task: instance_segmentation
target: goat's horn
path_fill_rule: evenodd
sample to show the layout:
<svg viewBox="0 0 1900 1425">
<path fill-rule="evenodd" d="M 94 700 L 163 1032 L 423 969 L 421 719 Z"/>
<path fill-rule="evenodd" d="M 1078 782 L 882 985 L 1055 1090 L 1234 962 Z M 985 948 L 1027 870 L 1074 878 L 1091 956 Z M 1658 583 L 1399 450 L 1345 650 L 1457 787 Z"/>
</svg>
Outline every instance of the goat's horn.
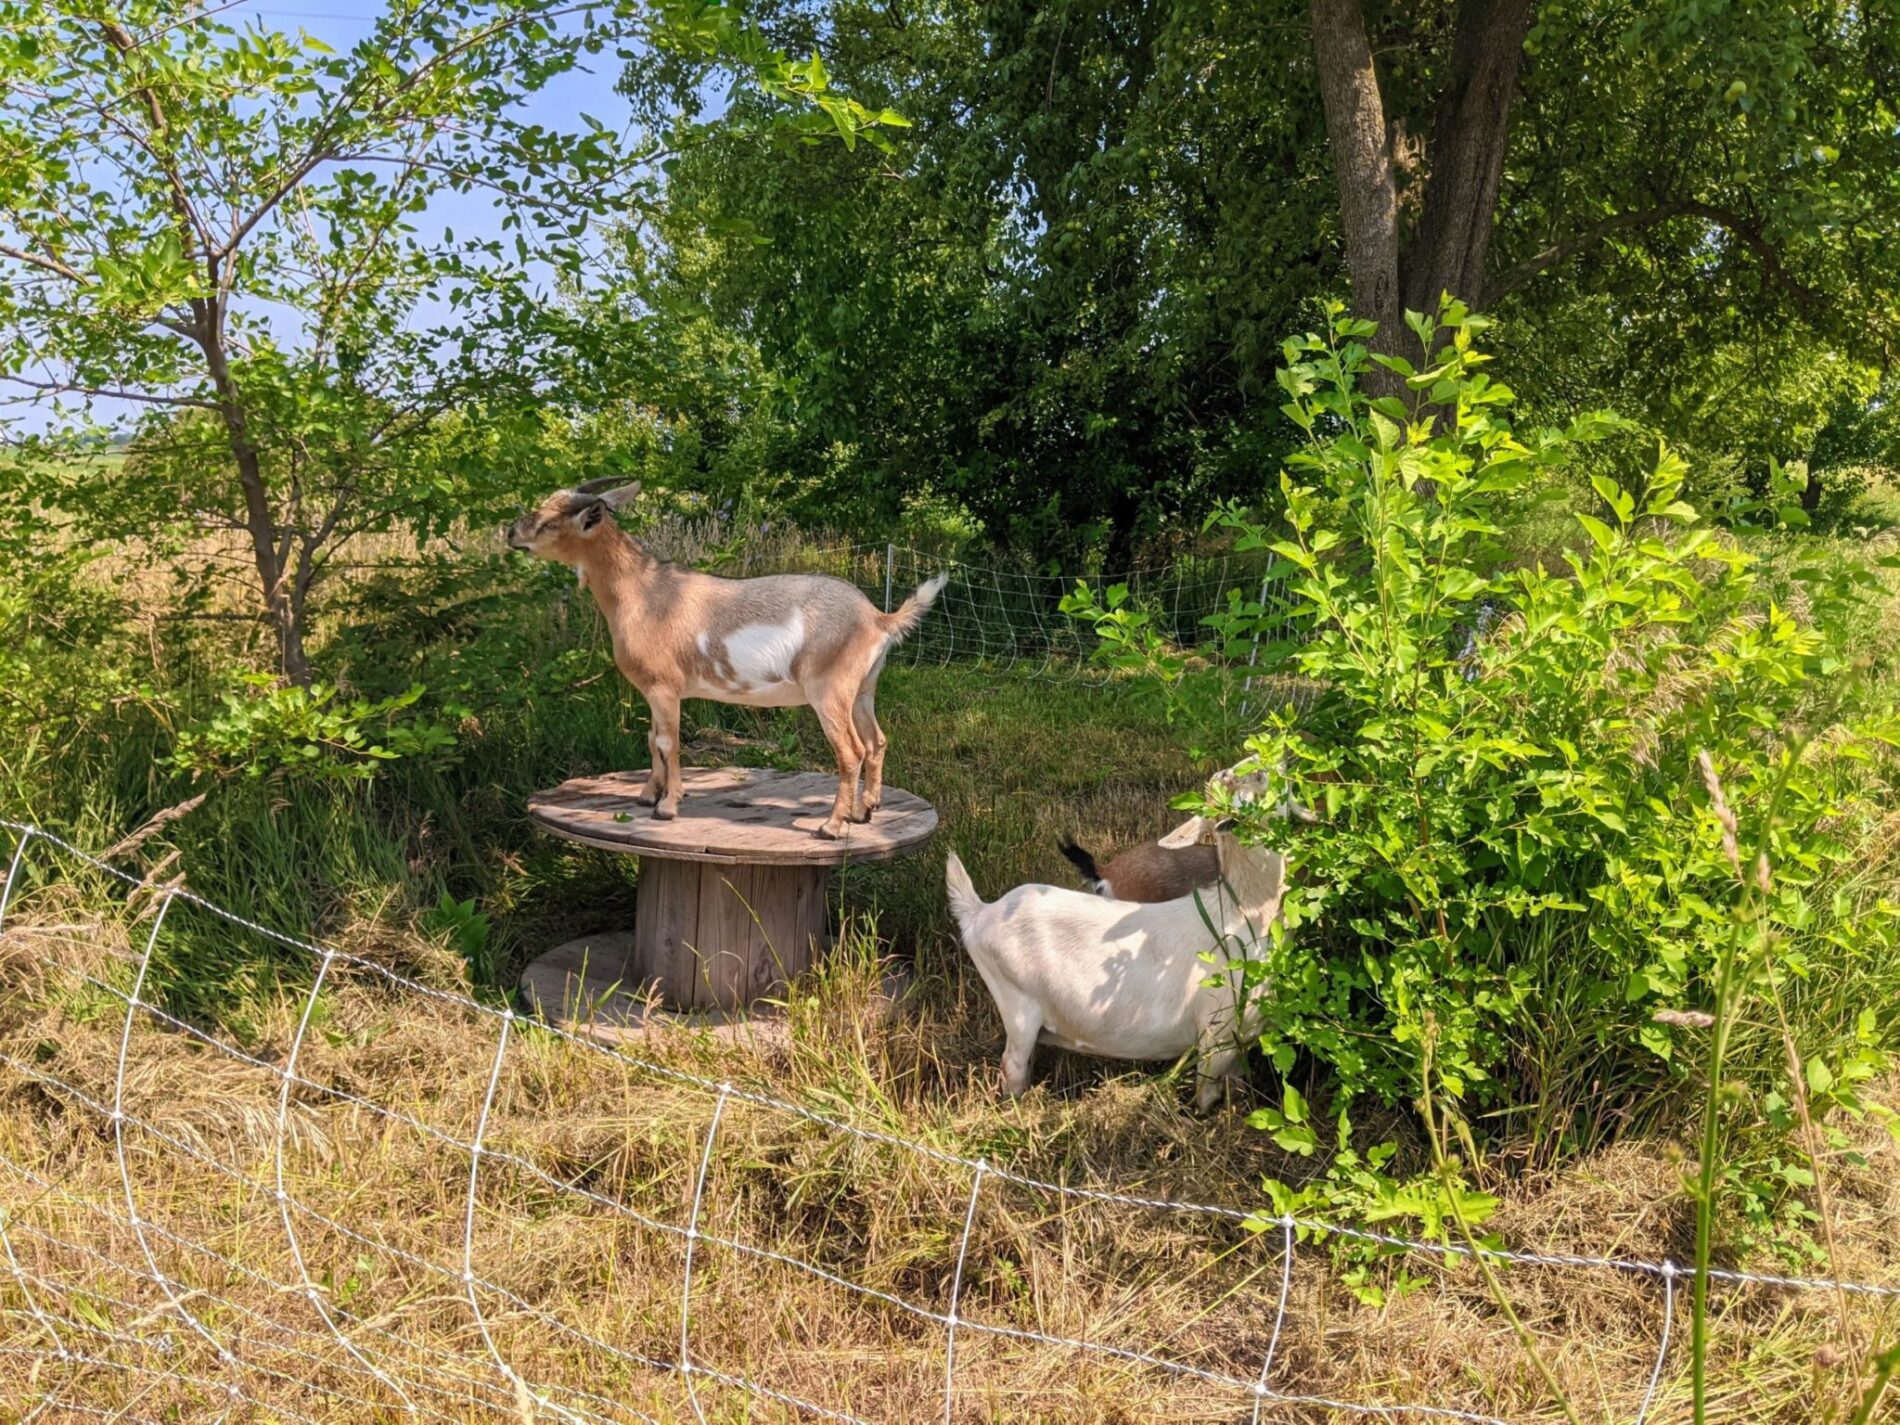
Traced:
<svg viewBox="0 0 1900 1425">
<path fill-rule="evenodd" d="M 594 495 L 621 484 L 621 477 L 610 475 L 589 480 L 573 487 L 574 493 L 585 495 Z"/>
</svg>

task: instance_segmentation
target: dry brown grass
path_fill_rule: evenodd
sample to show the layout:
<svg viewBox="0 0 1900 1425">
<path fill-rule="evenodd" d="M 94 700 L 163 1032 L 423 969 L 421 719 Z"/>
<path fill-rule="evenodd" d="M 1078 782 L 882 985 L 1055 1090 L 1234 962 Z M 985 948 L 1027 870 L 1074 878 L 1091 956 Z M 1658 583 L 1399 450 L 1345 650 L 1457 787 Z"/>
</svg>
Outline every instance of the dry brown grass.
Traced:
<svg viewBox="0 0 1900 1425">
<path fill-rule="evenodd" d="M 487 1353 L 461 1277 L 471 1158 L 459 1146 L 476 1128 L 495 1052 L 499 1022 L 357 970 L 340 976 L 305 1040 L 298 1073 L 329 1089 L 292 1094 L 284 1152 L 289 1197 L 349 1230 L 294 1212 L 300 1248 L 361 1358 L 342 1348 L 305 1295 L 273 1195 L 278 1076 L 145 1017 L 132 1034 L 124 1086 L 129 1178 L 157 1265 L 241 1368 L 230 1370 L 167 1302 L 129 1225 L 109 1120 L 80 1096 L 110 1106 L 123 1002 L 78 976 L 128 986 L 133 927 L 98 922 L 70 893 L 41 894 L 0 943 L 10 998 L 0 1022 L 0 1201 L 26 1283 L 0 1270 L 0 1345 L 17 1365 L 3 1418 L 211 1420 L 223 1416 L 228 1379 L 252 1398 L 230 1420 L 394 1420 L 408 1415 L 365 1359 L 438 1416 L 522 1418 L 517 1392 Z M 481 1314 L 503 1358 L 548 1402 L 611 1419 L 694 1420 L 681 1376 L 640 1363 L 678 1359 L 683 1243 L 713 1096 L 524 1024 L 510 1037 L 477 1183 L 473 1256 Z M 1063 1074 L 1016 1105 L 994 1101 L 992 1012 L 947 982 L 927 983 L 888 1021 L 869 1011 L 879 976 L 863 961 L 839 965 L 793 1000 L 788 1037 L 735 1047 L 680 1029 L 645 1050 L 662 1063 L 1052 1181 L 1204 1202 L 1258 1204 L 1257 1178 L 1286 1166 L 1235 1116 L 1188 1118 L 1174 1086 L 1148 1075 Z M 1281 1281 L 1277 1229 L 1255 1235 L 1232 1221 L 1061 1197 L 989 1178 L 978 1201 L 959 1310 L 967 1320 L 1145 1352 L 1200 1369 L 1251 1380 L 1266 1351 Z M 725 1106 L 702 1202 L 701 1231 L 815 1264 L 847 1280 L 944 1313 L 971 1184 L 968 1170 L 736 1099 Z M 945 1333 L 938 1323 L 705 1239 L 695 1249 L 691 1337 L 694 1362 L 871 1421 L 929 1421 L 942 1415 Z M 1299 1252 L 1273 1383 L 1281 1390 L 1363 1402 L 1434 1404 L 1527 1422 L 1560 1418 L 1475 1272 L 1409 1262 L 1422 1286 L 1376 1309 L 1354 1301 L 1317 1245 Z M 1244 1391 L 1104 1355 L 963 1329 L 957 1337 L 958 1421 L 1247 1421 L 1253 1408 Z M 1607 1272 L 1518 1267 L 1505 1280 L 1584 1420 L 1634 1420 L 1659 1338 L 1661 1295 L 1653 1279 Z M 1654 1146 L 1625 1145 L 1512 1194 L 1495 1225 L 1523 1249 L 1682 1258 L 1686 1217 L 1675 1164 Z M 1726 1296 L 1718 1325 L 1720 1420 L 1806 1421 L 1848 1389 L 1847 1372 L 1814 1366 L 1817 1349 L 1842 1338 L 1834 1296 L 1751 1291 Z M 1874 1166 L 1834 1182 L 1845 1269 L 1863 1280 L 1900 1279 L 1893 1149 L 1867 1142 Z M 705 1379 L 697 1391 L 708 1421 L 812 1418 L 788 1405 Z M 244 1028 L 250 1053 L 278 1066 L 291 1045 L 301 1000 L 289 992 Z M 1652 1422 L 1686 1420 L 1685 1353 L 1673 1351 Z M 439 982 L 448 965 L 429 951 L 346 940 Z M 1279 1403 L 1264 1418 L 1305 1422 L 1357 1417 Z M 67 1346 L 99 1364 L 59 1363 L 39 1307 Z M 1855 1306 L 1852 1340 L 1882 1325 Z"/>
</svg>

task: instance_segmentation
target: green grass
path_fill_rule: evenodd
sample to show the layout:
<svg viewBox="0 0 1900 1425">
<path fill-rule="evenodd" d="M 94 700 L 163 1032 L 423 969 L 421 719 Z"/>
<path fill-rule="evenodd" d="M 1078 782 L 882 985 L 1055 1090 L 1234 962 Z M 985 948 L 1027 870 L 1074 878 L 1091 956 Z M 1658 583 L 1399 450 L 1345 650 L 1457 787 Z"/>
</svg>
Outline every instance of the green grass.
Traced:
<svg viewBox="0 0 1900 1425">
<path fill-rule="evenodd" d="M 324 940 L 437 984 L 464 982 L 433 911 L 443 893 L 473 902 L 492 928 L 468 963 L 479 995 L 505 999 L 523 962 L 552 943 L 631 922 L 637 864 L 540 835 L 524 814 L 526 794 L 571 776 L 636 766 L 644 753 L 644 708 L 607 663 L 597 618 L 583 606 L 390 586 L 347 602 L 327 628 L 330 674 L 377 696 L 418 677 L 444 687 L 460 662 L 481 666 L 497 695 L 476 700 L 452 760 L 392 765 L 370 785 L 236 778 L 207 788 L 163 764 L 176 729 L 204 715 L 237 652 L 219 629 L 156 632 L 152 689 L 0 748 L 0 802 L 96 850 L 201 789 L 208 799 L 123 861 L 300 938 Z M 953 939 L 942 896 L 942 853 L 954 845 L 986 897 L 1023 881 L 1075 882 L 1056 845 L 1065 834 L 1107 851 L 1170 826 L 1168 801 L 1235 753 L 1239 727 L 1169 725 L 1141 686 L 1041 680 L 961 665 L 890 669 L 879 692 L 892 782 L 936 804 L 943 830 L 919 855 L 837 877 L 840 953 L 789 1000 L 790 1042 L 781 1052 L 737 1054 L 684 1034 L 662 1047 L 670 1062 L 764 1087 L 867 1124 L 1047 1175 L 1214 1201 L 1259 1202 L 1258 1177 L 1310 1174 L 1232 1113 L 1208 1124 L 1184 1116 L 1182 1087 L 1149 1068 L 1046 1054 L 1024 1104 L 995 1103 L 996 1016 Z M 1601 1046 L 1567 1027 L 1601 1021 L 1577 996 L 1560 930 L 1540 922 L 1547 943 L 1525 944 L 1543 1020 L 1521 1047 L 1530 1105 L 1498 1135 L 1514 1146 L 1485 1167 L 1506 1193 L 1496 1228 L 1515 1245 L 1683 1258 L 1686 1208 L 1667 1117 L 1600 1084 Z M 1226 1293 L 1248 1325 L 1207 1337 L 1208 1363 L 1235 1370 L 1256 1359 L 1277 1276 L 1250 1238 L 1213 1242 L 1143 1220 L 1084 1230 L 1030 1202 L 987 1217 L 967 1288 L 1002 1320 L 1122 1330 L 1129 1345 L 1199 1342 L 1205 1301 Z M 942 1288 L 943 1220 L 961 1190 L 897 1162 L 803 1141 L 739 1118 L 753 1151 L 721 1166 L 717 1209 L 754 1239 L 814 1254 L 845 1274 L 925 1298 Z M 1551 1416 L 1477 1283 L 1454 1278 L 1372 1316 L 1326 1271 L 1302 1274 L 1289 1376 L 1318 1391 L 1459 1402 L 1526 1420 Z M 705 1112 L 524 1035 L 503 1096 L 502 1129 L 532 1155 L 653 1211 L 674 1203 Z M 658 1351 L 676 1262 L 641 1245 L 623 1261 L 611 1221 L 513 1189 L 493 1191 L 490 1267 L 556 1310 Z M 489 1047 L 452 1014 L 355 984 L 325 996 L 316 1062 L 345 1084 L 464 1126 L 484 1083 Z M 177 1014 L 263 1052 L 281 1052 L 312 968 L 309 958 L 180 907 L 158 942 L 156 991 Z M 1601 1294 L 1527 1278 L 1510 1283 L 1520 1310 L 1559 1351 L 1566 1389 L 1625 1420 L 1654 1349 L 1652 1300 L 1626 1281 Z M 813 1392 L 855 1360 L 889 1359 L 902 1380 L 885 1389 L 893 1409 L 916 1398 L 941 1356 L 798 1282 L 775 1282 L 761 1331 L 744 1281 L 712 1274 L 705 1289 L 747 1327 L 713 1332 L 707 1349 L 731 1355 L 808 1338 L 844 1343 L 810 1367 Z M 353 1169 L 358 1211 L 419 1249 L 452 1249 L 468 1167 L 325 1111 L 310 1118 Z M 1819 1380 L 1807 1362 L 1831 1328 L 1825 1313 L 1748 1299 L 1720 1331 L 1720 1375 L 1740 1418 L 1804 1421 L 1846 1382 Z M 244 1126 L 275 1110 L 269 1091 L 168 1035 L 140 1037 L 151 1098 L 267 1173 Z M 996 1419 L 1232 1418 L 1221 1401 L 1185 1405 L 1122 1372 L 1043 1373 L 1012 1416 L 1016 1368 L 1000 1357 L 972 1369 L 999 1392 Z M 687 761 L 824 768 L 831 758 L 809 710 L 760 711 L 688 703 Z M 1844 1211 L 1847 1275 L 1889 1278 L 1893 1182 L 1878 1128 L 1863 1122 L 1829 1168 Z M 68 1075 L 97 1086 L 113 1052 L 114 1007 L 78 995 L 10 998 L 5 1023 Z M 97 1136 L 20 1090 L 0 1121 L 8 1152 L 72 1163 L 71 1184 L 103 1199 L 118 1188 Z M 288 1270 L 213 1179 L 182 1164 L 142 1160 L 142 1178 L 197 1235 L 244 1241 L 249 1261 Z M 1792 1012 L 1831 1024 L 1894 992 L 1900 966 L 1840 964 L 1817 939 L 1807 977 L 1787 988 Z M 36 854 L 20 923 L 47 927 L 112 914 L 119 893 Z M 390 1279 L 385 1298 L 422 1340 L 460 1345 L 466 1321 L 434 1305 L 430 1282 Z M 920 991 L 891 1024 L 868 1012 L 880 956 L 910 964 Z M 1767 1025 L 1739 1029 L 1737 1072 L 1772 1071 L 1777 1044 Z M 1892 893 L 1891 845 L 1872 847 L 1849 898 Z M 539 1341 L 550 1372 L 594 1380 L 601 1363 Z M 336 1190 L 335 1168 L 314 1158 L 297 1170 L 306 1197 Z M 1418 1146 L 1396 1112 L 1376 1130 Z"/>
<path fill-rule="evenodd" d="M 211 788 L 206 803 L 165 830 L 191 888 L 208 899 L 292 934 L 343 937 L 417 933 L 443 893 L 475 902 L 494 924 L 485 990 L 505 993 L 524 960 L 564 938 L 630 923 L 638 865 L 628 858 L 587 851 L 536 833 L 524 812 L 527 794 L 574 776 L 635 767 L 644 761 L 644 708 L 610 673 L 585 688 L 468 726 L 455 761 L 435 768 L 393 764 L 373 785 L 234 779 Z M 944 849 L 957 846 L 988 895 L 1028 879 L 1074 884 L 1073 870 L 1056 850 L 1064 834 L 1105 850 L 1168 828 L 1170 798 L 1192 787 L 1216 762 L 1189 756 L 1141 688 L 1039 680 L 959 666 L 890 669 L 880 689 L 880 713 L 891 742 L 886 779 L 933 802 L 942 820 L 936 843 L 892 865 L 847 870 L 834 881 L 842 912 L 870 919 L 889 948 L 925 959 L 951 950 L 940 874 Z M 131 725 L 57 760 L 58 791 L 16 810 L 99 849 L 200 788 L 160 765 L 167 743 L 160 727 Z M 207 923 L 169 946 L 159 972 L 180 1011 L 228 1017 L 250 995 L 273 988 L 281 958 L 268 945 Z M 804 708 L 764 712 L 689 702 L 684 730 L 688 763 L 825 767 L 830 757 L 815 718 Z M 134 860 L 150 866 L 157 854 L 147 847 Z"/>
</svg>

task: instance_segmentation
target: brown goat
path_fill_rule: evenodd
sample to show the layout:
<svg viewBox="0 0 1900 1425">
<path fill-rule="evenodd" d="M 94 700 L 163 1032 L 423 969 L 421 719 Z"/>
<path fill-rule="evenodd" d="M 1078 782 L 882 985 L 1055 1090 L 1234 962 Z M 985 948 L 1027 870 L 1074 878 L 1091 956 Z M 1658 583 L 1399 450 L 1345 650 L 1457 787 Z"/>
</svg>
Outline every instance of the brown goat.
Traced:
<svg viewBox="0 0 1900 1425">
<path fill-rule="evenodd" d="M 875 716 L 875 689 L 889 650 L 919 623 L 947 580 L 944 574 L 925 582 L 894 613 L 879 612 L 855 585 L 822 575 L 780 575 L 743 579 L 722 578 L 665 564 L 619 527 L 613 513 L 637 496 L 639 483 L 614 488 L 611 477 L 557 492 L 510 527 L 509 546 L 574 567 L 608 623 L 616 667 L 644 696 L 650 708 L 649 779 L 636 798 L 662 820 L 675 817 L 681 792 L 679 702 L 688 696 L 748 706 L 813 706 L 836 757 L 840 783 L 831 813 L 815 834 L 829 840 L 842 836 L 846 821 L 868 822 L 880 803 L 886 738 Z"/>
<path fill-rule="evenodd" d="M 1142 842 L 1113 858 L 1106 867 L 1098 868 L 1094 856 L 1070 839 L 1061 843 L 1061 853 L 1075 865 L 1090 888 L 1107 898 L 1129 902 L 1152 903 L 1173 900 L 1214 885 L 1219 875 L 1219 861 L 1213 844 L 1170 848 L 1155 841 Z"/>
</svg>

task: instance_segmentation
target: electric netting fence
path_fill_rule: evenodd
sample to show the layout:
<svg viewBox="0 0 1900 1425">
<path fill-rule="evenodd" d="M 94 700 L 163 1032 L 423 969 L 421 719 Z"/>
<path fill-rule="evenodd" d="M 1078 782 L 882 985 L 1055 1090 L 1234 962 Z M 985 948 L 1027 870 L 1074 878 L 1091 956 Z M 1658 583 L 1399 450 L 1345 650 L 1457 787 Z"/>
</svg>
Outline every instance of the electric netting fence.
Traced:
<svg viewBox="0 0 1900 1425">
<path fill-rule="evenodd" d="M 1127 606 L 1147 615 L 1150 628 L 1172 649 L 1201 655 L 1213 667 L 1224 663 L 1218 636 L 1205 621 L 1238 599 L 1266 610 L 1265 627 L 1248 647 L 1256 658 L 1260 644 L 1294 636 L 1285 579 L 1269 573 L 1265 556 L 1184 554 L 1167 564 L 1116 572 L 1055 573 L 996 555 L 986 562 L 934 554 L 902 544 L 772 544 L 735 559 L 729 572 L 747 575 L 792 572 L 829 574 L 855 584 L 882 609 L 893 609 L 924 581 L 942 572 L 949 579 L 929 614 L 891 658 L 908 665 L 965 662 L 1046 679 L 1104 682 L 1111 674 L 1094 655 L 1100 644 L 1089 623 L 1061 610 L 1064 597 L 1084 586 L 1102 607 L 1111 588 L 1125 587 Z M 663 531 L 655 544 L 666 547 Z"/>
<path fill-rule="evenodd" d="M 1408 1393 L 1397 1369 L 1354 1392 L 1314 1386 L 1350 1329 L 1294 1295 L 1332 1272 L 1323 1241 L 1374 1244 L 1450 1294 L 1480 1252 L 1512 1291 L 1575 1302 L 1612 1291 L 1627 1318 L 1608 1341 L 1542 1339 L 1550 1352 L 1596 1351 L 1612 1419 L 1651 1421 L 1683 1369 L 1677 1322 L 1688 1273 L 1668 1261 L 1513 1251 L 1418 1241 L 1323 1220 L 1057 1182 L 858 1122 L 849 1107 L 820 1108 L 642 1058 L 612 1044 L 429 984 L 363 955 L 289 936 L 203 900 L 180 885 L 153 886 L 32 825 L 0 821 L 15 839 L 0 902 L 0 942 L 11 977 L 32 972 L 74 1025 L 109 1026 L 116 1053 L 63 1058 L 58 1038 L 21 1034 L 0 1045 L 0 1092 L 59 1127 L 57 1152 L 21 1129 L 0 1146 L 0 1340 L 14 1420 L 501 1420 L 582 1422 L 819 1419 L 853 1422 L 1067 1417 L 1045 1403 L 1089 1374 L 1148 1401 L 1153 1417 L 1240 1421 L 1501 1420 L 1495 1378 L 1524 1375 L 1522 1359 L 1440 1374 L 1434 1399 Z M 1181 1330 L 1159 1337 L 1138 1303 L 1092 1330 L 1011 1286 L 1005 1206 L 1063 1233 L 1062 1272 L 1081 1275 L 1089 1222 L 1137 1216 L 1240 1273 Z M 654 1098 L 690 1125 L 667 1136 L 677 1171 L 670 1206 L 637 1199 L 591 1155 L 583 1171 L 549 1159 L 528 1140 L 537 1083 L 583 1063 L 623 1084 L 627 1110 Z M 248 942 L 300 988 L 294 1034 L 262 1048 L 168 1008 L 155 975 L 187 917 Z M 735 1183 L 774 1193 L 788 1224 L 816 1163 L 861 1169 L 865 1193 L 914 1189 L 935 1250 L 884 1271 L 874 1242 L 826 1252 L 789 1225 L 764 1240 L 732 1224 Z M 475 1049 L 469 1096 L 417 1110 L 370 1092 L 378 1041 L 331 1034 L 329 1004 L 345 986 L 407 1016 L 435 1015 Z M 1900 1299 L 1895 1287 L 1711 1271 L 1731 1304 L 1750 1294 Z M 800 1319 L 765 1310 L 774 1279 L 827 1293 L 854 1345 L 800 1339 Z M 370 1191 L 371 1164 L 348 1144 L 401 1145 L 438 1169 L 434 1198 L 411 1176 Z M 230 1100 L 218 1116 L 194 1116 L 187 1091 L 156 1076 L 183 1052 Z M 550 1223 L 561 1225 L 565 1271 L 523 1272 Z M 130 929 L 124 945 L 69 917 L 81 900 Z M 117 1167 L 103 1188 L 80 1162 L 85 1146 Z M 448 1076 L 441 1058 L 403 1065 L 411 1080 Z M 644 1312 L 616 1318 L 615 1301 L 638 1290 Z M 1462 1309 L 1485 1309 L 1466 1272 Z M 885 1356 L 905 1363 L 895 1380 L 877 1376 Z M 796 1138 L 761 1147 L 762 1124 Z"/>
</svg>

